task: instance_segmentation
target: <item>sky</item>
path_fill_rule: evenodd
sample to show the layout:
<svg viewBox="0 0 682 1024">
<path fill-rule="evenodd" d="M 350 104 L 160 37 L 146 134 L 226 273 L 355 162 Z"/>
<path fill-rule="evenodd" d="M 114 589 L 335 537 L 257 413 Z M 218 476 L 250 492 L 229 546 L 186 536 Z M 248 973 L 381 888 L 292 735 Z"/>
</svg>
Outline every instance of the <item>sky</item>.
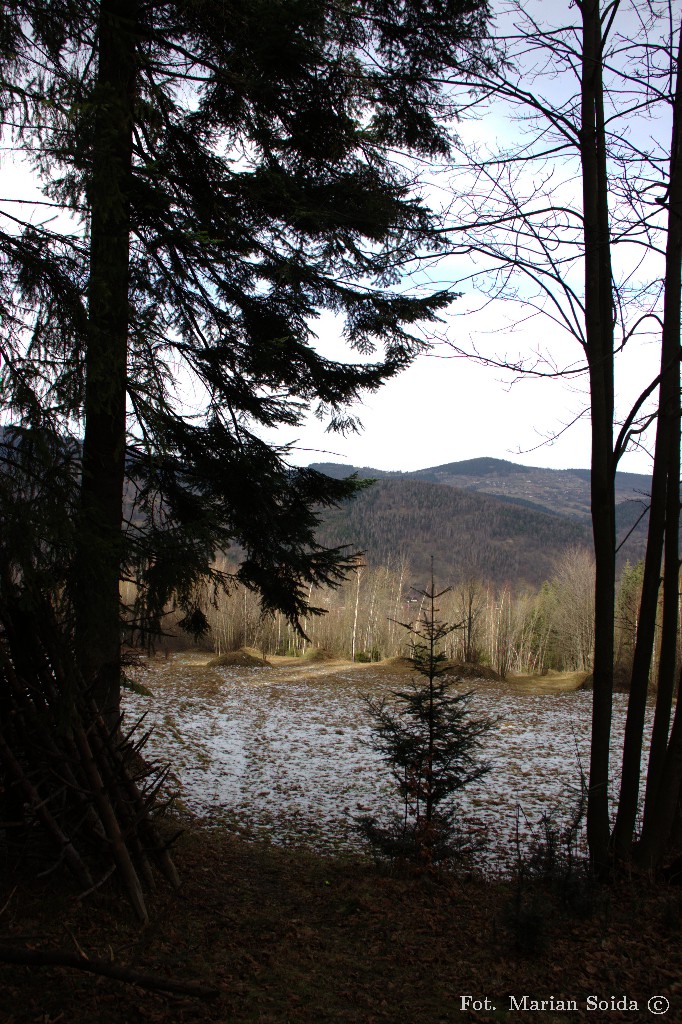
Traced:
<svg viewBox="0 0 682 1024">
<path fill-rule="evenodd" d="M 586 377 L 565 379 L 526 378 L 453 355 L 447 341 L 465 349 L 511 358 L 543 351 L 560 367 L 575 365 L 583 356 L 579 343 L 545 317 L 529 315 L 529 307 L 508 298 L 487 303 L 483 278 L 475 276 L 486 261 L 479 255 L 444 259 L 434 267 L 434 285 L 457 285 L 462 294 L 452 305 L 439 334 L 445 339 L 377 394 L 368 397 L 358 412 L 365 428 L 360 436 L 325 435 L 323 427 L 309 419 L 304 430 L 289 432 L 293 461 L 304 465 L 312 458 L 390 470 L 410 470 L 484 456 L 551 468 L 587 468 L 590 464 L 589 396 Z M 647 152 L 665 154 L 670 127 L 665 106 L 643 109 L 641 88 L 643 51 L 635 43 L 666 40 L 668 7 L 663 3 L 652 4 L 664 17 L 646 34 L 638 16 L 646 7 L 631 0 L 622 0 L 609 40 L 611 67 L 624 69 L 629 78 L 606 74 L 607 97 L 606 112 L 610 130 Z M 537 20 L 526 23 L 527 37 L 521 37 L 514 0 L 495 0 L 498 31 L 511 26 L 520 57 L 519 85 L 560 111 L 570 111 L 577 80 L 573 71 L 556 73 L 557 36 L 545 48 L 538 44 L 536 26 L 551 18 L 577 26 L 581 17 L 575 4 L 523 0 L 523 13 Z M 531 152 L 536 137 L 547 150 L 564 140 L 543 122 L 530 125 L 525 107 L 515 110 L 496 101 L 475 119 L 464 118 L 456 128 L 464 144 L 479 151 L 483 158 L 526 145 Z M 546 196 L 580 212 L 582 183 L 575 161 L 563 163 L 553 155 L 548 161 L 526 164 L 517 178 L 501 164 L 500 179 L 505 188 L 542 206 Z M 616 430 L 643 389 L 657 376 L 659 358 L 657 328 L 650 319 L 636 332 L 615 361 Z M 486 173 L 475 179 L 467 168 L 447 175 L 431 173 L 421 191 L 436 207 L 451 203 L 474 221 L 481 211 L 498 211 Z M 643 282 L 655 284 L 663 275 L 662 259 L 621 237 L 613 249 L 614 273 L 625 297 Z M 651 473 L 651 431 L 620 460 L 619 468 L 630 472 Z M 341 357 L 333 323 L 322 320 L 317 331 L 325 354 Z M 645 168 L 650 199 L 647 215 L 656 207 L 652 197 L 664 195 L 657 165 Z M 574 264 L 573 269 L 560 272 L 581 293 L 583 266 Z M 669 9 L 674 24 L 679 24 L 680 3 L 676 0 Z M 525 285 L 516 277 L 510 290 L 523 298 Z M 668 81 L 664 73 L 650 79 L 664 91 Z M 652 58 L 666 68 L 664 47 Z M 569 53 L 579 34 L 564 36 Z M 612 193 L 610 202 L 615 221 L 617 202 Z M 630 167 L 628 187 L 637 194 Z M 572 54 L 562 66 L 577 62 Z M 637 309 L 627 325 L 640 316 Z"/>
<path fill-rule="evenodd" d="M 309 416 L 303 429 L 280 433 L 277 438 L 292 444 L 291 461 L 303 465 L 313 461 L 332 461 L 387 470 L 411 470 L 485 456 L 554 469 L 590 467 L 589 395 L 586 376 L 567 379 L 525 378 L 454 355 L 448 344 L 512 360 L 543 351 L 561 367 L 576 365 L 582 354 L 579 343 L 545 317 L 529 315 L 529 307 L 508 298 L 488 304 L 478 272 L 485 261 L 479 256 L 447 258 L 434 266 L 434 286 L 457 284 L 462 296 L 453 302 L 433 349 L 356 409 L 364 427 L 362 434 L 345 437 L 325 433 L 324 426 Z M 657 39 L 652 28 L 645 33 L 639 17 L 645 6 L 633 0 L 622 0 L 610 37 L 612 67 L 625 69 L 633 90 L 614 74 L 604 80 L 614 89 L 606 110 L 610 130 L 647 152 L 664 153 L 671 132 L 665 107 L 641 108 L 642 51 L 634 44 Z M 543 149 L 563 140 L 542 121 L 540 134 L 528 123 L 526 110 L 515 111 L 496 102 L 475 119 L 465 119 L 456 127 L 463 142 L 487 156 L 541 139 Z M 555 73 L 556 38 L 545 48 L 538 46 L 534 23 L 527 22 L 528 37 L 516 39 L 521 59 L 519 85 L 561 111 L 570 111 L 577 81 L 572 71 Z M 615 360 L 616 430 L 643 389 L 657 376 L 659 358 L 657 328 L 650 319 L 635 334 Z M 514 180 L 512 171 L 500 180 L 522 197 L 534 197 L 541 206 L 546 196 L 581 212 L 581 179 L 575 164 L 555 159 L 531 164 Z M 475 179 L 467 169 L 449 175 L 428 173 L 420 192 L 437 208 L 460 190 L 460 208 L 475 221 L 481 210 L 497 210 L 486 177 Z M 663 271 L 661 258 L 621 237 L 613 249 L 614 273 L 625 297 L 643 282 L 655 286 Z M 542 4 L 542 0 L 524 0 L 520 8 L 539 23 L 551 18 L 577 25 L 581 16 L 573 3 Z M 620 470 L 650 474 L 652 430 L 619 461 Z M 316 327 L 321 350 L 329 357 L 345 359 L 334 320 L 323 318 Z M 521 25 L 514 0 L 498 0 L 493 4 L 499 28 Z M 650 218 L 654 195 L 664 195 L 656 164 L 646 167 Z M 582 265 L 561 274 L 582 292 Z M 663 13 L 661 39 L 666 40 L 668 6 L 654 0 L 653 8 Z M 515 279 L 510 290 L 523 298 L 525 285 Z M 680 6 L 676 0 L 668 11 L 678 25 Z M 651 80 L 664 91 L 667 81 L 665 74 Z M 652 59 L 665 63 L 665 47 Z M 630 166 L 628 188 L 637 192 Z M 610 198 L 612 215 L 618 211 L 614 194 Z M 576 36 L 564 37 L 570 50 Z M 640 316 L 636 309 L 627 326 Z M 637 103 L 634 116 L 627 108 Z"/>
<path fill-rule="evenodd" d="M 547 443 L 547 437 L 557 433 L 585 407 L 586 395 L 577 394 L 564 383 L 548 380 L 513 380 L 512 376 L 453 355 L 444 344 L 436 341 L 432 350 L 353 409 L 363 424 L 362 433 L 345 436 L 331 433 L 311 414 L 302 428 L 290 428 L 262 435 L 280 445 L 291 445 L 290 461 L 297 466 L 316 462 L 338 462 L 387 470 L 411 470 L 488 455 L 523 464 L 562 468 L 589 466 L 589 421 L 578 422 L 555 441 Z M 451 306 L 453 317 L 445 333 L 459 340 L 474 339 L 479 343 L 498 330 L 501 324 L 487 317 L 468 317 L 466 313 L 480 298 L 473 285 Z M 1 198 L 39 199 L 43 197 L 28 167 L 10 162 L 7 153 L 0 164 Z M 328 357 L 352 361 L 359 358 L 344 347 L 336 318 L 324 314 L 312 326 L 318 337 L 316 347 Z M 531 347 L 539 325 L 513 335 L 515 348 Z M 52 214 L 39 206 L 33 219 L 38 223 Z M 6 210 L 18 212 L 12 204 L 3 204 Z M 511 318 L 511 310 L 497 315 Z M 25 215 L 26 207 L 21 207 L 18 215 Z"/>
<path fill-rule="evenodd" d="M 456 356 L 442 340 L 436 339 L 430 352 L 422 355 L 407 369 L 352 409 L 364 426 L 361 433 L 344 436 L 326 432 L 325 424 L 310 414 L 301 428 L 288 428 L 262 435 L 279 445 L 290 445 L 289 461 L 296 466 L 315 462 L 335 462 L 378 469 L 407 471 L 485 456 L 527 465 L 555 468 L 587 468 L 590 463 L 589 416 L 583 415 L 588 403 L 585 380 L 518 379 L 515 375 Z M 537 318 L 514 329 L 514 320 L 524 312 L 512 303 L 499 304 L 494 311 L 475 312 L 483 299 L 475 283 L 465 285 L 462 297 L 454 300 L 439 334 L 465 345 L 497 351 L 522 352 L 546 344 L 550 326 Z M 318 337 L 316 347 L 327 357 L 352 361 L 359 358 L 342 344 L 338 322 L 325 313 L 312 326 Z M 3 197 L 36 198 L 40 195 L 29 171 L 4 159 L 0 167 Z M 633 368 L 621 370 L 621 391 L 624 401 L 643 379 L 643 361 L 653 369 L 645 371 L 655 376 L 655 351 L 653 347 L 644 361 L 641 353 Z M 624 457 L 621 468 L 634 472 L 650 472 L 650 457 L 644 452 L 633 452 Z M 574 359 L 577 354 L 557 331 L 554 347 Z M 41 221 L 49 214 L 39 207 L 34 220 Z"/>
<path fill-rule="evenodd" d="M 432 283 L 439 287 L 460 279 L 461 298 L 454 300 L 430 352 L 417 358 L 413 365 L 353 410 L 364 425 L 360 434 L 331 434 L 311 414 L 300 427 L 283 429 L 263 435 L 276 444 L 289 446 L 289 460 L 298 466 L 316 462 L 337 462 L 386 470 L 409 470 L 486 456 L 523 464 L 556 468 L 587 468 L 590 463 L 590 432 L 586 379 L 520 379 L 508 372 L 454 355 L 446 341 L 488 352 L 516 354 L 546 349 L 564 366 L 580 358 L 578 344 L 541 317 L 529 318 L 520 303 L 508 301 L 485 305 L 479 281 L 470 277 L 472 266 L 462 257 L 435 267 Z M 645 338 L 630 346 L 617 365 L 618 406 L 621 417 L 639 392 L 657 373 L 656 343 Z M 459 126 L 464 138 L 493 147 L 512 141 L 518 129 L 502 109 L 492 109 L 484 118 Z M 30 173 L 4 152 L 0 156 L 0 198 L 36 198 L 40 194 Z M 343 348 L 338 321 L 325 313 L 312 326 L 317 335 L 317 347 L 328 357 L 352 361 L 357 357 Z M 644 447 L 625 455 L 619 468 L 633 472 L 650 473 L 651 458 Z M 563 187 L 574 193 L 567 197 L 579 205 L 579 181 L 569 177 Z M 438 184 L 434 178 L 422 191 L 438 203 Z M 34 220 L 43 220 L 50 212 L 38 207 Z M 425 273 L 417 286 L 429 285 Z M 0 201 L 5 210 L 18 209 Z"/>
<path fill-rule="evenodd" d="M 558 432 L 584 405 L 584 397 L 566 393 L 566 388 L 556 381 L 524 380 L 513 382 L 509 374 L 455 356 L 439 343 L 431 352 L 418 357 L 413 365 L 354 408 L 363 426 L 361 433 L 344 436 L 325 432 L 325 425 L 309 415 L 304 428 L 277 432 L 278 441 L 292 444 L 291 461 L 301 466 L 313 461 L 345 463 L 382 469 L 408 471 L 487 455 L 523 464 L 561 468 L 589 466 L 589 423 L 578 423 L 551 445 L 545 443 L 548 434 Z M 333 323 L 320 329 L 320 347 L 324 353 L 341 355 L 341 347 L 336 341 Z"/>
<path fill-rule="evenodd" d="M 298 466 L 317 462 L 333 462 L 385 470 L 408 471 L 486 456 L 524 465 L 554 468 L 588 468 L 590 464 L 590 427 L 586 381 L 524 378 L 456 356 L 438 341 L 431 352 L 417 358 L 413 365 L 354 408 L 363 424 L 363 431 L 345 437 L 325 432 L 325 425 L 309 415 L 303 429 L 290 428 L 266 436 L 292 446 L 290 461 Z M 619 377 L 621 405 L 634 396 L 645 375 L 656 376 L 654 347 L 622 366 Z M 505 328 L 499 322 L 503 309 L 496 319 L 479 318 L 478 328 L 468 329 L 468 316 L 452 321 L 451 335 L 464 333 L 481 346 Z M 345 359 L 334 323 L 324 323 L 318 328 L 323 354 Z M 620 468 L 630 472 L 649 473 L 651 461 L 647 451 L 635 451 L 624 456 Z M 547 335 L 541 324 L 536 323 L 513 334 L 515 349 L 533 349 L 536 334 Z M 453 311 L 468 304 L 466 296 L 452 304 Z M 557 347 L 566 345 L 565 340 L 557 338 Z M 478 299 L 474 289 L 468 299 Z"/>
</svg>

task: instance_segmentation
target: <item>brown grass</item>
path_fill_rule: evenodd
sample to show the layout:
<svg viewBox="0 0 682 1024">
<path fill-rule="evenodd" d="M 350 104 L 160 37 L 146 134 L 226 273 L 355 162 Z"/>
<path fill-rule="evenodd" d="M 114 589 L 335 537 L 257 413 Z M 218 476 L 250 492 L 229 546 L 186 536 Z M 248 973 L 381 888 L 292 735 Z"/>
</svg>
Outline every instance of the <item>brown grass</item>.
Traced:
<svg viewBox="0 0 682 1024">
<path fill-rule="evenodd" d="M 587 672 L 561 672 L 551 671 L 546 674 L 540 675 L 510 675 L 506 681 L 514 691 L 526 694 L 551 694 L 578 691 L 583 688 L 590 676 Z"/>
<path fill-rule="evenodd" d="M 325 663 L 339 660 L 334 654 L 323 648 L 316 648 L 312 647 L 307 649 L 303 657 L 303 661 L 307 663 Z"/>
<path fill-rule="evenodd" d="M 377 665 L 375 662 L 375 667 L 386 668 L 392 672 L 401 673 L 406 672 L 415 673 L 414 664 L 409 658 L 397 656 L 383 660 Z"/>
</svg>

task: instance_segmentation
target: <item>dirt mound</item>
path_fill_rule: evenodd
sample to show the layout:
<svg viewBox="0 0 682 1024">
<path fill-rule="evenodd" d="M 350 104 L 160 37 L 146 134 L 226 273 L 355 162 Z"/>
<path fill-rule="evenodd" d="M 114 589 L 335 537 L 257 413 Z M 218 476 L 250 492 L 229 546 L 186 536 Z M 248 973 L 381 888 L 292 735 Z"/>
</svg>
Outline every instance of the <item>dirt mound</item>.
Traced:
<svg viewBox="0 0 682 1024">
<path fill-rule="evenodd" d="M 399 656 L 384 659 L 381 663 L 381 665 L 391 669 L 393 671 L 407 671 L 411 672 L 415 671 L 413 662 L 408 658 Z"/>
<path fill-rule="evenodd" d="M 468 663 L 451 662 L 446 665 L 447 673 L 455 677 L 458 681 L 465 680 L 483 679 L 493 681 L 500 681 L 501 677 L 491 668 L 483 665 Z M 398 656 L 384 660 L 381 664 L 394 671 L 416 672 L 412 659 Z"/>
<path fill-rule="evenodd" d="M 311 648 L 306 650 L 303 656 L 303 660 L 308 663 L 314 663 L 329 662 L 335 660 L 335 656 L 330 652 L 323 648 Z"/>
<path fill-rule="evenodd" d="M 585 688 L 590 688 L 586 684 L 592 678 L 584 672 L 559 672 L 551 670 L 543 674 L 521 675 L 510 675 L 505 682 L 516 692 L 528 694 L 545 695 L 573 692 Z"/>
<path fill-rule="evenodd" d="M 617 693 L 629 693 L 630 687 L 630 672 L 622 667 L 618 667 L 614 669 L 613 690 Z M 593 688 L 593 676 L 590 672 L 586 677 L 582 688 L 591 691 Z"/>
<path fill-rule="evenodd" d="M 493 669 L 489 666 L 471 663 L 459 663 L 453 662 L 448 665 L 448 673 L 454 675 L 457 680 L 469 680 L 484 679 L 490 681 L 501 681 L 501 676 Z"/>
<path fill-rule="evenodd" d="M 226 653 L 213 658 L 206 662 L 206 666 L 210 668 L 233 666 L 241 667 L 268 666 L 269 662 L 243 648 L 236 651 Z"/>
</svg>

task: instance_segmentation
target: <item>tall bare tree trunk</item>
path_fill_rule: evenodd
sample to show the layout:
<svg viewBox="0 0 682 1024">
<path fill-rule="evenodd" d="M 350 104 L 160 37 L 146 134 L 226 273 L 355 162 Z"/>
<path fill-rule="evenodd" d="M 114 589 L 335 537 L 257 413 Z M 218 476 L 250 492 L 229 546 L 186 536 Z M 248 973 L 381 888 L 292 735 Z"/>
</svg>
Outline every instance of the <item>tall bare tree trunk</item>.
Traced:
<svg viewBox="0 0 682 1024">
<path fill-rule="evenodd" d="M 98 30 L 98 73 L 95 94 L 96 113 L 89 188 L 91 248 L 88 298 L 89 329 L 86 365 L 85 424 L 83 456 L 80 529 L 76 589 L 76 635 L 80 668 L 92 687 L 99 707 L 110 727 L 116 724 L 120 703 L 120 653 L 119 586 L 122 543 L 122 514 L 125 463 L 127 354 L 129 310 L 130 191 L 132 175 L 133 118 L 136 89 L 136 40 L 137 0 L 101 0 Z"/>
<path fill-rule="evenodd" d="M 609 852 L 609 759 L 613 680 L 615 566 L 615 510 L 613 436 L 614 395 L 613 372 L 613 308 L 603 102 L 601 16 L 599 0 L 583 0 L 579 5 L 583 20 L 580 151 L 582 167 L 585 262 L 586 349 L 590 380 L 592 429 L 591 500 L 596 569 L 595 592 L 595 621 L 594 684 L 587 827 L 591 860 L 598 869 L 606 864 Z"/>
<path fill-rule="evenodd" d="M 356 590 L 353 622 L 351 640 L 351 661 L 355 662 L 356 652 L 356 642 L 359 604 L 360 586 L 362 570 L 360 566 L 355 569 L 356 577 Z"/>
<path fill-rule="evenodd" d="M 668 223 L 659 410 L 654 467 L 660 461 L 659 475 L 662 479 L 656 491 L 652 488 L 652 510 L 655 493 L 657 501 L 664 503 L 665 554 L 664 569 L 664 602 L 657 700 L 648 771 L 643 832 L 638 854 L 645 862 L 654 865 L 660 858 L 671 831 L 682 780 L 682 711 L 679 694 L 672 734 L 668 743 L 668 734 L 676 668 L 679 619 L 680 425 L 680 319 L 682 304 L 681 274 L 682 254 L 682 24 L 678 44 L 676 89 L 673 116 L 668 203 Z M 660 570 L 660 545 L 658 554 Z"/>
<path fill-rule="evenodd" d="M 666 253 L 666 268 L 658 417 L 655 446 L 648 531 L 641 602 L 633 664 L 623 752 L 622 786 L 614 835 L 617 856 L 627 857 L 631 850 L 638 806 L 642 746 L 648 684 L 654 645 L 662 553 L 665 539 L 664 603 L 655 730 L 646 792 L 653 794 L 658 786 L 661 764 L 667 741 L 675 673 L 678 624 L 680 427 L 679 370 L 680 326 L 680 261 L 682 253 L 682 164 L 678 150 L 679 125 L 682 108 L 682 90 L 678 73 L 675 104 L 669 191 L 669 217 Z"/>
</svg>

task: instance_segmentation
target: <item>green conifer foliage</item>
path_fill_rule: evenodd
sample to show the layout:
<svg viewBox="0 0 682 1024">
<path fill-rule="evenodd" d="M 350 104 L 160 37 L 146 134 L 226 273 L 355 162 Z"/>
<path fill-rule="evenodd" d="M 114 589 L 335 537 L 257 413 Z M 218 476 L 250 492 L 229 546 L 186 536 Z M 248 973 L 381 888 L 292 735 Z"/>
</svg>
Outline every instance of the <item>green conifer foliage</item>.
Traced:
<svg viewBox="0 0 682 1024">
<path fill-rule="evenodd" d="M 425 865 L 452 859 L 467 848 L 457 818 L 456 794 L 489 771 L 489 766 L 480 760 L 479 753 L 482 738 L 493 725 L 489 719 L 472 719 L 469 713 L 470 693 L 452 694 L 453 679 L 445 674 L 449 669 L 441 646 L 446 637 L 462 625 L 439 621 L 436 601 L 449 591 L 436 592 L 432 576 L 430 588 L 416 592 L 423 600 L 422 612 L 417 624 L 401 623 L 412 637 L 412 661 L 416 672 L 424 678 L 407 689 L 393 691 L 390 699 L 367 699 L 367 705 L 373 722 L 374 746 L 387 764 L 403 808 L 385 824 L 369 817 L 359 820 L 361 830 L 381 853 L 391 858 L 413 859 Z"/>
<path fill-rule="evenodd" d="M 411 292 L 399 283 L 403 268 L 440 246 L 437 226 L 404 158 L 445 154 L 455 109 L 438 76 L 447 68 L 481 59 L 488 9 L 484 0 L 330 3 L 311 0 L 243 0 L 148 3 L 144 0 L 69 0 L 47 4 L 16 0 L 0 12 L 0 102 L 14 146 L 27 150 L 44 181 L 46 198 L 80 219 L 84 230 L 67 234 L 20 219 L 0 225 L 0 305 L 3 309 L 1 410 L 16 424 L 83 441 L 77 541 L 65 592 L 73 595 L 75 628 L 86 677 L 106 676 L 116 710 L 118 579 L 135 579 L 141 599 L 136 614 L 156 623 L 172 595 L 191 617 L 216 552 L 240 546 L 239 580 L 262 594 L 264 609 L 280 609 L 294 622 L 308 612 L 309 585 L 339 582 L 351 563 L 343 549 L 327 549 L 314 539 L 320 510 L 353 494 L 357 484 L 290 467 L 287 451 L 263 440 L 263 428 L 299 425 L 311 409 L 337 431 L 359 429 L 350 406 L 404 368 L 425 346 L 424 325 L 436 320 L 451 296 Z M 313 325 L 323 311 L 337 315 L 350 358 L 330 360 L 317 351 Z M 215 584 L 231 582 L 212 572 Z"/>
</svg>

